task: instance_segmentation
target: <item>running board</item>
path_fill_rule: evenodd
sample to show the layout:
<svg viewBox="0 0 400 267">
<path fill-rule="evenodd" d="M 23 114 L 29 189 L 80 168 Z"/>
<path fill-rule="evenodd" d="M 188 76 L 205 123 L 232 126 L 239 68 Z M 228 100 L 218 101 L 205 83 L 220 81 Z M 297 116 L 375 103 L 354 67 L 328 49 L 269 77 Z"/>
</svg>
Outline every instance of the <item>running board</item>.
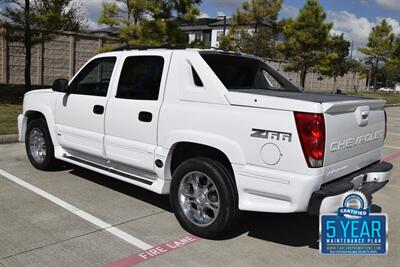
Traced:
<svg viewBox="0 0 400 267">
<path fill-rule="evenodd" d="M 153 181 L 151 181 L 135 176 L 122 172 L 119 171 L 109 167 L 106 167 L 102 165 L 98 164 L 82 159 L 72 156 L 62 156 L 65 158 L 69 160 L 77 162 L 81 164 L 87 165 L 91 167 L 97 168 L 110 173 L 124 177 L 147 185 L 152 185 L 153 183 Z"/>
</svg>

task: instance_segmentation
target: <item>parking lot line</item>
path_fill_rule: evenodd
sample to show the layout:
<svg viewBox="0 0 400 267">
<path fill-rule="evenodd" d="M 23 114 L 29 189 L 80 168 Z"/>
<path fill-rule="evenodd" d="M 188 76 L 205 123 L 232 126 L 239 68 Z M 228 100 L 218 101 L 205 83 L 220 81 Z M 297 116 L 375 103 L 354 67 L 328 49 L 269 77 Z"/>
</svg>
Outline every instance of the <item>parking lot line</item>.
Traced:
<svg viewBox="0 0 400 267">
<path fill-rule="evenodd" d="M 153 246 L 113 226 L 90 214 L 60 199 L 35 186 L 30 184 L 15 176 L 1 169 L 0 170 L 0 175 L 8 179 L 30 191 L 35 193 L 55 204 L 67 210 L 83 219 L 96 226 L 127 242 L 134 246 L 139 248 L 143 250 L 147 250 L 152 248 Z"/>
</svg>

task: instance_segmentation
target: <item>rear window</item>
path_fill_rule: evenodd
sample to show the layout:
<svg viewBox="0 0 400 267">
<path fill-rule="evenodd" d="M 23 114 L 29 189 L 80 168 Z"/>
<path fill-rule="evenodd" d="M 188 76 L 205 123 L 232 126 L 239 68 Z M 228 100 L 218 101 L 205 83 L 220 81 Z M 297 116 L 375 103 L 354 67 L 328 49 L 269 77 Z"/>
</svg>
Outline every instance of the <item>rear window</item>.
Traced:
<svg viewBox="0 0 400 267">
<path fill-rule="evenodd" d="M 255 58 L 245 56 L 213 53 L 202 53 L 201 55 L 220 80 L 228 90 L 258 89 L 275 90 L 295 91 L 299 91 L 300 89 L 296 87 L 287 79 L 262 61 Z"/>
</svg>

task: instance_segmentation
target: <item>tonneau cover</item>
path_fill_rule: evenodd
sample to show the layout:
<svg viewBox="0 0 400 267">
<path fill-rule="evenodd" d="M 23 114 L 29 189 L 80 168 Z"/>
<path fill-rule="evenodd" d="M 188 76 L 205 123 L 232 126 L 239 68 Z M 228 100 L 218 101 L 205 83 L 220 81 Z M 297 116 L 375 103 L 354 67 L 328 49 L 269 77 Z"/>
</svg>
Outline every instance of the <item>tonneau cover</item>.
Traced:
<svg viewBox="0 0 400 267">
<path fill-rule="evenodd" d="M 338 102 L 348 101 L 365 100 L 369 100 L 370 98 L 351 96 L 335 94 L 310 93 L 306 92 L 292 92 L 275 90 L 253 89 L 240 89 L 236 90 L 230 90 L 233 92 L 238 92 L 252 94 L 269 96 L 287 98 L 298 100 L 313 102 L 319 103 Z"/>
</svg>

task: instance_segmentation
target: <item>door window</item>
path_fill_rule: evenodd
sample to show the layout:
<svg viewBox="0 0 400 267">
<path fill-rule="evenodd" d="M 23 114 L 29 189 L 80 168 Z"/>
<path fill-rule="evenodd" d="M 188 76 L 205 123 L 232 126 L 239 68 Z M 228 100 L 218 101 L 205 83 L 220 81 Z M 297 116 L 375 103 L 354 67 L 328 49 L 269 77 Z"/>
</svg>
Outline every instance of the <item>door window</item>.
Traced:
<svg viewBox="0 0 400 267">
<path fill-rule="evenodd" d="M 164 59 L 160 56 L 137 56 L 133 57 L 128 57 L 124 63 L 120 78 L 116 98 L 148 100 L 158 100 L 159 93 L 164 64 Z"/>
<path fill-rule="evenodd" d="M 70 86 L 70 92 L 73 94 L 78 94 L 99 96 L 106 97 L 108 90 L 110 81 L 116 61 L 116 57 L 107 57 L 105 58 L 99 58 L 94 60 L 89 63 L 85 67 L 78 75 L 73 81 Z"/>
</svg>

